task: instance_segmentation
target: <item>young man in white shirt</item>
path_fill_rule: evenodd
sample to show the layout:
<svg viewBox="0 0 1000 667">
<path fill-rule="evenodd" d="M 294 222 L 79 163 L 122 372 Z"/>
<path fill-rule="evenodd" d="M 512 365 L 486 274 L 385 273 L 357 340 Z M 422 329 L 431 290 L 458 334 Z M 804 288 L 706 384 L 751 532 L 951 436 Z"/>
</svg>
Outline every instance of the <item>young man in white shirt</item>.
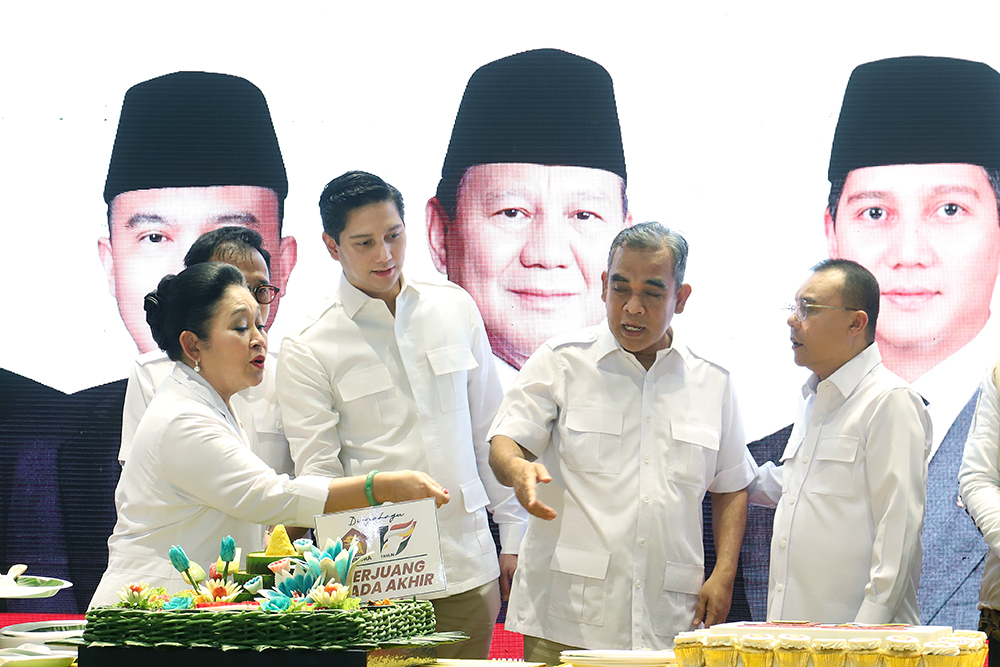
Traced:
<svg viewBox="0 0 1000 667">
<path fill-rule="evenodd" d="M 777 507 L 771 546 L 767 618 L 837 623 L 895 623 L 920 624 L 917 596 L 921 567 L 921 540 L 928 455 L 931 442 L 930 417 L 921 397 L 883 365 L 875 339 L 879 305 L 879 284 L 868 270 L 851 260 L 826 260 L 815 266 L 812 274 L 799 289 L 788 320 L 795 363 L 813 372 L 802 390 L 803 399 L 779 468 L 769 461 L 761 467 L 751 493 L 751 502 Z"/>
<path fill-rule="evenodd" d="M 683 282 L 688 243 L 681 236 L 657 223 L 644 223 L 622 231 L 612 243 L 608 267 L 601 278 L 608 322 L 552 338 L 532 355 L 517 376 L 490 431 L 492 465 L 502 483 L 513 485 L 520 501 L 531 514 L 507 614 L 506 629 L 525 634 L 525 660 L 559 664 L 559 652 L 568 648 L 607 649 L 670 648 L 678 632 L 727 620 L 747 507 L 746 489 L 756 470 L 748 451 L 729 373 L 681 344 L 670 325 L 674 314 L 682 312 L 692 288 Z M 712 493 L 713 529 L 718 557 L 712 576 L 705 580 L 702 533 L 702 504 L 706 491 Z"/>
<path fill-rule="evenodd" d="M 457 285 L 428 283 L 407 278 L 402 273 L 406 244 L 403 200 L 398 190 L 374 175 L 355 170 L 329 182 L 320 199 L 326 247 L 344 271 L 337 291 L 298 332 L 284 337 L 277 375 L 279 401 L 297 474 L 362 475 L 379 470 L 413 469 L 427 472 L 451 491 L 453 500 L 438 513 L 448 588 L 444 595 L 433 599 L 439 630 L 463 630 L 473 639 L 438 650 L 450 657 L 486 659 L 502 596 L 496 580 L 506 583 L 517 564 L 517 549 L 524 531 L 524 516 L 511 492 L 499 485 L 489 467 L 486 432 L 503 396 L 481 316 L 470 296 Z M 503 553 L 498 561 L 487 518 L 487 506 L 500 526 Z"/>
</svg>

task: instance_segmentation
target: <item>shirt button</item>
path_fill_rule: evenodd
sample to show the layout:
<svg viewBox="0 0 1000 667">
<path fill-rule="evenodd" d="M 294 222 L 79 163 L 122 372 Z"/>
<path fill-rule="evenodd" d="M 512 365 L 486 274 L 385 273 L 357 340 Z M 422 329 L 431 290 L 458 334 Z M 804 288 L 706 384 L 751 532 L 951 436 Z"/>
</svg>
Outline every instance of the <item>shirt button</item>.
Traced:
<svg viewBox="0 0 1000 667">
<path fill-rule="evenodd" d="M 795 497 L 790 497 L 789 499 L 789 503 L 790 505 L 794 505 L 795 503 Z"/>
<path fill-rule="evenodd" d="M 641 588 L 642 584 L 641 581 L 637 581 L 635 582 L 635 586 L 637 589 Z"/>
<path fill-rule="evenodd" d="M 776 585 L 776 590 L 779 592 L 783 591 L 783 584 L 780 583 Z"/>
<path fill-rule="evenodd" d="M 282 424 L 279 420 L 279 422 L 276 422 L 276 428 L 280 429 L 282 428 Z"/>
<path fill-rule="evenodd" d="M 815 417 L 815 421 L 817 424 L 822 422 L 824 418 L 824 414 L 817 414 Z"/>
<path fill-rule="evenodd" d="M 648 424 L 651 420 L 651 416 L 650 415 L 646 415 L 645 418 L 645 420 Z"/>
<path fill-rule="evenodd" d="M 803 457 L 803 463 L 808 463 L 810 459 L 811 458 L 807 455 L 806 455 L 804 456 Z"/>
<path fill-rule="evenodd" d="M 649 463 L 650 461 L 650 457 L 647 455 L 643 457 L 643 461 L 646 463 Z"/>
<path fill-rule="evenodd" d="M 650 497 L 647 495 L 643 497 L 643 502 L 645 503 L 649 503 L 650 501 Z"/>
<path fill-rule="evenodd" d="M 639 540 L 639 544 L 641 545 L 645 545 L 646 541 L 646 539 L 644 538 L 640 538 Z"/>
<path fill-rule="evenodd" d="M 784 540 L 784 539 L 780 541 L 780 547 L 783 549 L 787 547 L 787 540 Z"/>
</svg>

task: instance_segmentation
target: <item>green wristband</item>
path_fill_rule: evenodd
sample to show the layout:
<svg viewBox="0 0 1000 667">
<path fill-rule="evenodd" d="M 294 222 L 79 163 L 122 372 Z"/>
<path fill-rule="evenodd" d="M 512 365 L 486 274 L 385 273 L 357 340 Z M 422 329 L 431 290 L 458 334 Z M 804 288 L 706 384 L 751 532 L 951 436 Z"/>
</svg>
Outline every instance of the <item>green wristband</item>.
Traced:
<svg viewBox="0 0 1000 667">
<path fill-rule="evenodd" d="M 373 491 L 373 482 L 375 475 L 380 471 L 376 470 L 373 470 L 367 474 L 365 485 L 365 493 L 370 506 L 376 506 L 380 504 L 375 499 Z"/>
</svg>

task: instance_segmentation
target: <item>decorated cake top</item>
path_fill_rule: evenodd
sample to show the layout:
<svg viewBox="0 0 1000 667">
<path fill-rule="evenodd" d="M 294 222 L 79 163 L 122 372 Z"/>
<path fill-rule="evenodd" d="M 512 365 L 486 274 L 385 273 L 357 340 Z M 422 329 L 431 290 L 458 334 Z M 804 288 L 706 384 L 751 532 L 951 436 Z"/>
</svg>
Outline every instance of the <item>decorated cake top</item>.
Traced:
<svg viewBox="0 0 1000 667">
<path fill-rule="evenodd" d="M 356 609 L 360 603 L 358 599 L 350 596 L 349 584 L 359 559 L 356 546 L 345 549 L 342 542 L 329 540 L 322 551 L 309 540 L 297 540 L 293 547 L 284 528 L 279 525 L 272 535 L 271 545 L 275 552 L 267 555 L 282 557 L 267 566 L 274 574 L 274 587 L 264 588 L 262 576 L 256 576 L 242 584 L 236 582 L 234 576 L 239 568 L 239 551 L 230 535 L 221 540 L 219 560 L 212 564 L 208 571 L 188 558 L 182 547 L 175 545 L 169 549 L 170 562 L 192 588 L 170 596 L 162 587 L 151 587 L 144 582 L 130 584 L 119 591 L 120 606 L 137 609 L 154 610 L 160 609 L 173 610 L 196 608 L 229 607 L 233 605 L 258 606 L 265 611 L 293 611 L 305 608 L 340 609 Z"/>
</svg>

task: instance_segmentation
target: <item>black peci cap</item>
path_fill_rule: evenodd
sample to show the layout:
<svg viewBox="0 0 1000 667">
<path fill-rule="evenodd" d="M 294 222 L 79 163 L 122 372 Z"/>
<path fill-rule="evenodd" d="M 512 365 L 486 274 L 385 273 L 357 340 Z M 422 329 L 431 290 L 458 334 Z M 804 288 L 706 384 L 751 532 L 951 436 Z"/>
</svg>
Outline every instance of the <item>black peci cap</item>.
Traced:
<svg viewBox="0 0 1000 667">
<path fill-rule="evenodd" d="M 831 183 L 845 179 L 852 170 L 865 167 L 903 164 L 960 163 L 979 165 L 991 169 L 1000 169 L 1000 74 L 983 63 L 949 58 L 913 56 L 881 60 L 861 65 L 854 69 L 847 86 L 832 147 L 828 176 Z"/>
<path fill-rule="evenodd" d="M 125 96 L 103 197 L 108 204 L 121 192 L 158 188 L 245 185 L 272 188 L 283 201 L 288 190 L 286 173 L 266 100 L 258 88 L 245 79 L 230 75 L 200 72 L 176 72 L 140 83 L 129 89 Z"/>
<path fill-rule="evenodd" d="M 473 165 L 492 163 L 526 163 L 597 168 L 614 173 L 626 180 L 626 168 L 612 80 L 608 72 L 597 62 L 557 49 L 540 49 L 515 54 L 482 66 L 470 78 L 457 114 L 442 171 L 439 197 L 444 187 L 454 190 L 466 170 Z"/>
</svg>

